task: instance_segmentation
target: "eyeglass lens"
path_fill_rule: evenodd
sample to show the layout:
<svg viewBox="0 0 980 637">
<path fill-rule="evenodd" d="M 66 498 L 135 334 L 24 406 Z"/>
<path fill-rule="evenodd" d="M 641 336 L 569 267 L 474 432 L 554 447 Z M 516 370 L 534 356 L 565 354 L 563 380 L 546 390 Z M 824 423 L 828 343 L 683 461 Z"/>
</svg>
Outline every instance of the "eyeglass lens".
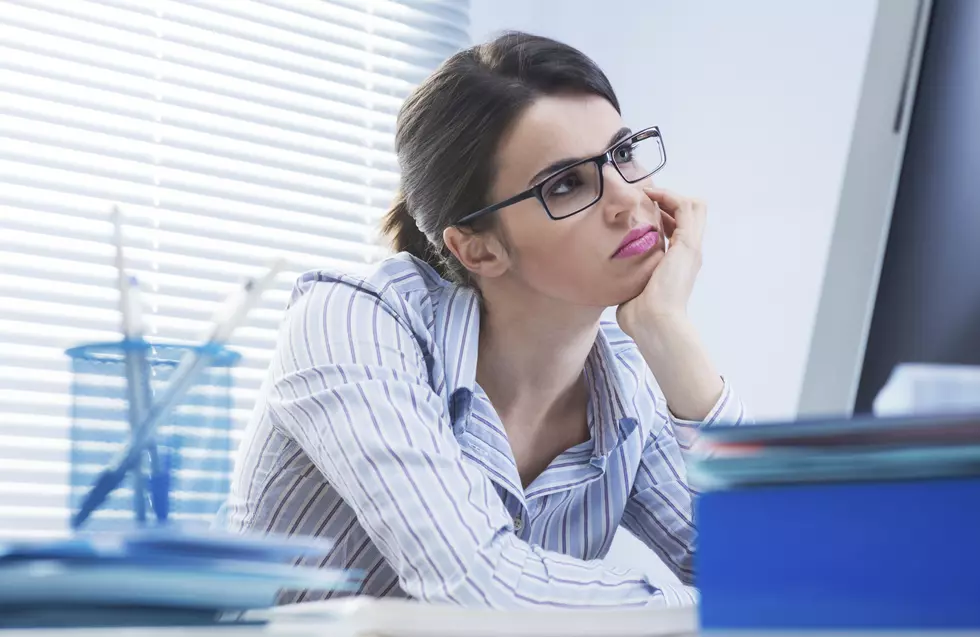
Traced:
<svg viewBox="0 0 980 637">
<path fill-rule="evenodd" d="M 545 205 L 552 217 L 559 218 L 572 215 L 594 204 L 600 197 L 600 172 L 596 162 L 587 162 L 558 173 L 542 184 L 542 194 Z M 632 183 L 642 180 L 657 171 L 665 162 L 663 147 L 659 136 L 650 136 L 631 143 L 627 142 L 612 150 L 613 161 L 626 181 Z"/>
</svg>

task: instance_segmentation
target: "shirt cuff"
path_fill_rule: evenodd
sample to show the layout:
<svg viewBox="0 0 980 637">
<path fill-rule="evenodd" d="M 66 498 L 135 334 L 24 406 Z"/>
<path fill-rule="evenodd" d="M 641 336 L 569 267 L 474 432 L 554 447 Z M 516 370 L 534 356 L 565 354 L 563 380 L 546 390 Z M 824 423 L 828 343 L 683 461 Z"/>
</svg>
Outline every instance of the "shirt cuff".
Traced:
<svg viewBox="0 0 980 637">
<path fill-rule="evenodd" d="M 698 607 L 700 599 L 699 591 L 694 586 L 673 584 L 657 586 L 657 594 L 647 603 L 647 607 Z"/>
<path fill-rule="evenodd" d="M 687 420 L 677 418 L 667 407 L 672 424 L 678 427 L 690 429 L 698 429 L 716 426 L 738 426 L 745 420 L 745 410 L 742 402 L 734 392 L 729 382 L 723 376 L 723 390 L 719 398 L 703 420 Z"/>
</svg>

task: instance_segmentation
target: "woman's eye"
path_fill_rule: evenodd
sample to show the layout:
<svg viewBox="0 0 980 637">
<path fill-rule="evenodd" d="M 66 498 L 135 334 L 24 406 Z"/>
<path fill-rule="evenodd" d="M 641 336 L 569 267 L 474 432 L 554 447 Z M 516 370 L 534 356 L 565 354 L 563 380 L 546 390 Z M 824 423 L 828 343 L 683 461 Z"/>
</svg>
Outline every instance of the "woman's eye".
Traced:
<svg viewBox="0 0 980 637">
<path fill-rule="evenodd" d="M 634 149 L 632 145 L 625 145 L 615 150 L 614 156 L 616 163 L 627 163 L 633 160 Z"/>
<path fill-rule="evenodd" d="M 549 188 L 548 193 L 549 196 L 559 196 L 568 194 L 582 183 L 581 182 L 576 174 L 570 174 L 560 178 Z"/>
</svg>

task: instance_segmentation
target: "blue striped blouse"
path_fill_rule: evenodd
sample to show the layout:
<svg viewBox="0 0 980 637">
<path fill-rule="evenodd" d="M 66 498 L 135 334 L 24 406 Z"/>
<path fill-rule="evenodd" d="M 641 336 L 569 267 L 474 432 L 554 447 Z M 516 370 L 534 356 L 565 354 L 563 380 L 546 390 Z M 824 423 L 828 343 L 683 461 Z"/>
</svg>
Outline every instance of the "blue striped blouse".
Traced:
<svg viewBox="0 0 980 637">
<path fill-rule="evenodd" d="M 692 493 L 687 482 L 683 456 L 701 427 L 739 424 L 745 419 L 744 407 L 728 387 L 703 423 L 674 419 L 635 344 L 614 323 L 603 321 L 584 370 L 590 392 L 588 420 L 591 439 L 562 453 L 524 489 L 501 422 L 475 379 L 480 312 L 475 292 L 443 281 L 430 267 L 403 253 L 384 261 L 365 277 L 320 270 L 303 275 L 296 285 L 263 390 L 239 450 L 231 494 L 220 522 L 242 532 L 299 534 L 332 538 L 337 544 L 319 566 L 361 570 L 365 578 L 357 593 L 502 608 L 529 605 L 570 607 L 691 603 L 694 599 Z M 625 526 L 661 557 L 685 585 L 678 587 L 653 583 L 646 575 L 602 563 L 618 526 Z M 281 603 L 330 597 L 326 592 L 283 591 Z"/>
</svg>

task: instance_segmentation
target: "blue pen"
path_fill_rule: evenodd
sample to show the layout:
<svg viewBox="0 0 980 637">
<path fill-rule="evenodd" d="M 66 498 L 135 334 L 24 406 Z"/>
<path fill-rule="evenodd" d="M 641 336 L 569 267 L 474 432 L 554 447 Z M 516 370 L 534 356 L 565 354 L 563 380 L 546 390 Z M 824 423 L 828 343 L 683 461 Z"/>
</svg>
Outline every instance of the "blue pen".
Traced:
<svg viewBox="0 0 980 637">
<path fill-rule="evenodd" d="M 148 444 L 146 457 L 140 459 L 133 470 L 134 485 L 140 486 L 134 491 L 136 519 L 141 523 L 145 521 L 146 496 L 145 492 L 148 486 L 149 499 L 158 522 L 166 522 L 169 508 L 169 483 L 170 477 L 169 454 L 159 451 L 155 441 Z M 127 357 L 136 361 L 132 364 L 136 371 L 133 377 L 137 383 L 138 407 L 141 416 L 136 421 L 137 427 L 145 419 L 152 403 L 152 390 L 150 382 L 150 369 L 147 360 L 148 345 L 143 338 L 142 325 L 138 318 L 134 318 L 130 328 L 126 334 L 125 348 Z M 129 277 L 130 317 L 140 317 L 141 307 L 140 291 L 138 281 L 135 277 Z M 143 468 L 144 462 L 149 459 L 149 477 L 147 485 L 147 475 Z"/>
<path fill-rule="evenodd" d="M 190 388 L 198 373 L 208 366 L 262 295 L 272 284 L 285 263 L 280 258 L 260 277 L 248 279 L 243 286 L 216 314 L 210 334 L 203 345 L 192 350 L 185 355 L 171 375 L 170 380 L 159 400 L 151 405 L 148 415 L 133 432 L 132 440 L 120 457 L 101 473 L 85 497 L 78 511 L 72 518 L 72 528 L 78 528 L 121 482 L 128 471 L 138 464 L 142 455 L 149 448 L 157 426 L 174 409 Z"/>
<path fill-rule="evenodd" d="M 114 228 L 115 262 L 117 273 L 117 285 L 120 297 L 119 301 L 122 321 L 124 364 L 128 405 L 128 417 L 131 435 L 134 435 L 141 421 L 145 418 L 149 404 L 148 387 L 148 372 L 143 344 L 142 315 L 142 306 L 136 278 L 126 275 L 123 243 L 122 222 L 122 215 L 118 206 L 113 206 L 111 216 Z M 146 506 L 145 479 L 142 460 L 133 467 L 134 512 L 137 522 L 142 525 L 146 519 Z"/>
<path fill-rule="evenodd" d="M 122 231 L 122 212 L 117 204 L 112 211 L 112 219 L 114 226 L 115 259 L 122 317 L 124 339 L 123 343 L 129 405 L 130 427 L 133 431 L 147 415 L 152 399 L 149 368 L 147 361 L 147 345 L 143 338 L 142 305 L 138 280 L 134 277 L 125 275 L 125 264 Z M 166 522 L 169 510 L 170 465 L 168 456 L 159 454 L 156 444 L 148 444 L 149 467 L 149 498 L 158 522 Z M 147 479 L 143 469 L 144 459 L 140 458 L 133 470 L 134 511 L 137 521 L 142 525 L 146 519 L 146 499 Z"/>
</svg>

